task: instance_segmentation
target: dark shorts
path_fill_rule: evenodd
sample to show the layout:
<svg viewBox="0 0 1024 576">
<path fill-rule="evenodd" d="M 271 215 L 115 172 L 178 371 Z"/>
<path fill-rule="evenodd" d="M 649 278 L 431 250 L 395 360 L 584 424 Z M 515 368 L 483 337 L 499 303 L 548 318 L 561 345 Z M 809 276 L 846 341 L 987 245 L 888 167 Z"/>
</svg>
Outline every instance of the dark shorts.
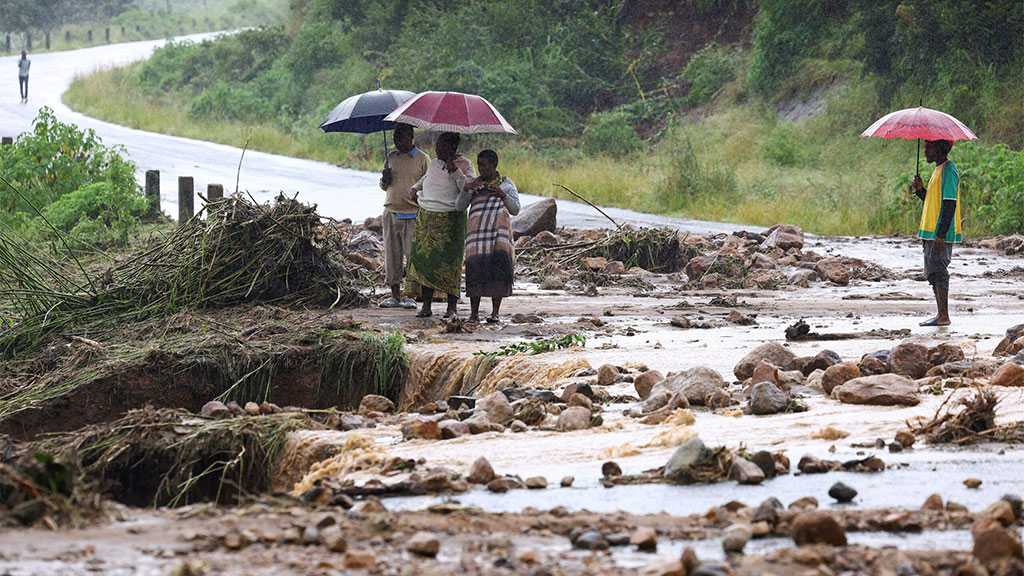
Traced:
<svg viewBox="0 0 1024 576">
<path fill-rule="evenodd" d="M 951 261 L 953 249 L 953 244 L 948 242 L 944 244 L 943 249 L 937 248 L 935 242 L 931 240 L 923 240 L 923 247 L 925 271 L 928 282 L 935 287 L 949 288 L 949 278 L 948 267 Z"/>
</svg>

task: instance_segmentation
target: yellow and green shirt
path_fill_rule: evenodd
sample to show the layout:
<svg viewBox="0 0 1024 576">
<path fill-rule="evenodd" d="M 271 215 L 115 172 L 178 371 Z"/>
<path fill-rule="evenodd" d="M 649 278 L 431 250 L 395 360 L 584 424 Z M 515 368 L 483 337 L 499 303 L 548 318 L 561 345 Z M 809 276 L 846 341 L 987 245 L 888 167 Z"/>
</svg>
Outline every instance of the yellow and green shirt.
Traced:
<svg viewBox="0 0 1024 576">
<path fill-rule="evenodd" d="M 943 201 L 948 200 L 956 200 L 956 208 L 953 220 L 945 237 L 945 242 L 956 243 L 962 242 L 961 214 L 961 205 L 959 195 L 959 174 L 955 164 L 952 160 L 948 160 L 942 164 L 936 166 L 929 180 L 919 227 L 918 237 L 922 239 L 931 240 L 935 239 Z"/>
</svg>

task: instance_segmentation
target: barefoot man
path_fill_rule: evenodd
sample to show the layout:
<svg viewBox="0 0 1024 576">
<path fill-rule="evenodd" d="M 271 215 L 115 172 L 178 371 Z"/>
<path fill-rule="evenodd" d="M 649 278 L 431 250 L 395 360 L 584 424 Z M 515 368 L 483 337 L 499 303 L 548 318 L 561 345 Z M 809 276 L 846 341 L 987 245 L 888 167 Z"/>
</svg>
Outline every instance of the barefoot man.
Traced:
<svg viewBox="0 0 1024 576">
<path fill-rule="evenodd" d="M 959 196 L 959 175 L 955 163 L 947 157 L 953 144 L 946 139 L 925 142 L 925 156 L 927 161 L 936 165 L 926 188 L 919 176 L 915 176 L 912 184 L 913 192 L 924 202 L 918 235 L 923 241 L 925 272 L 933 290 L 937 306 L 937 316 L 921 323 L 921 326 L 948 326 L 950 322 L 948 307 L 949 275 L 948 271 L 954 244 L 962 242 L 961 215 Z"/>
</svg>

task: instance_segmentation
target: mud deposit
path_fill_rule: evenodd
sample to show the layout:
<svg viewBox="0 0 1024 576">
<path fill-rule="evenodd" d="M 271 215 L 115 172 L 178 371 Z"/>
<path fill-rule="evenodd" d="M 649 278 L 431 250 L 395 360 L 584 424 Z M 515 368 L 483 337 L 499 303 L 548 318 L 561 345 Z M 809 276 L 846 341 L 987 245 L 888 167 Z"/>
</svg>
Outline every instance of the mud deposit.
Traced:
<svg viewBox="0 0 1024 576">
<path fill-rule="evenodd" d="M 1024 490 L 1024 380 L 1019 340 L 1006 330 L 1024 323 L 1019 277 L 1007 273 L 1024 261 L 986 248 L 959 249 L 952 268 L 952 328 L 919 328 L 932 309 L 930 288 L 921 280 L 919 245 L 906 239 L 807 239 L 797 251 L 761 249 L 765 234 L 684 238 L 665 273 L 654 273 L 608 261 L 602 254 L 524 248 L 516 294 L 503 307 L 503 323 L 472 325 L 366 307 L 345 310 L 267 305 L 185 313 L 83 340 L 62 340 L 4 369 L 1 424 L 0 501 L 8 501 L 0 534 L 0 574 L 1021 574 L 1020 497 Z M 975 430 L 936 430 L 984 393 L 996 399 Z M 10 403 L 24 389 L 47 389 L 69 377 L 78 383 L 26 405 Z M 583 246 L 589 233 L 560 231 L 545 246 Z M 56 477 L 58 463 L 74 474 L 73 486 L 33 494 Z M 786 329 L 802 320 L 823 339 L 786 340 Z M 830 282 L 832 256 L 852 277 Z M 56 456 L 55 463 L 31 462 L 40 449 Z M 405 340 L 400 358 L 393 354 L 396 332 Z M 858 384 L 861 378 L 882 378 L 880 385 Z"/>
</svg>

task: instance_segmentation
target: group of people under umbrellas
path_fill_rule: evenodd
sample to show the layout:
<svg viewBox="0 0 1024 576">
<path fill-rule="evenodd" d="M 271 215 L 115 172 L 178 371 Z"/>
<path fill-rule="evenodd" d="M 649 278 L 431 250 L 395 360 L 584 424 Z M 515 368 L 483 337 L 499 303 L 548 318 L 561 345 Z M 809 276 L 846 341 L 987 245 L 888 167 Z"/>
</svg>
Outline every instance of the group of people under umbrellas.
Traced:
<svg viewBox="0 0 1024 576">
<path fill-rule="evenodd" d="M 416 303 L 405 294 L 419 296 L 423 302 L 417 317 L 431 317 L 435 294 L 444 293 L 448 302 L 444 318 L 456 316 L 463 275 L 471 307 L 469 322 L 480 322 L 480 300 L 489 297 L 493 303 L 487 323 L 498 323 L 502 299 L 512 295 L 515 258 L 511 220 L 520 210 L 519 193 L 513 181 L 499 173 L 499 156 L 492 148 L 478 152 L 475 165 L 459 151 L 463 133 L 499 132 L 516 133 L 492 105 L 481 97 L 450 92 L 418 94 L 379 90 L 350 98 L 338 106 L 322 126 L 323 130 L 367 133 L 393 128 L 394 150 L 387 152 L 379 186 L 387 193 L 382 221 L 385 256 L 385 276 L 392 295 L 380 304 L 384 308 L 416 308 Z M 434 143 L 434 158 L 415 144 L 414 124 L 440 133 Z"/>
<path fill-rule="evenodd" d="M 502 298 L 512 295 L 515 255 L 510 218 L 521 210 L 517 187 L 498 171 L 499 157 L 490 148 L 477 154 L 477 171 L 459 151 L 462 133 L 517 133 L 492 105 L 481 97 L 453 92 L 427 92 L 417 95 L 407 92 L 382 90 L 351 97 L 336 108 L 320 127 L 327 131 L 367 133 L 393 129 L 395 150 L 388 153 L 385 137 L 386 162 L 379 185 L 387 194 L 383 222 L 386 277 L 392 296 L 380 304 L 383 308 L 416 308 L 415 302 L 402 296 L 403 279 L 423 303 L 417 317 L 431 317 L 435 292 L 447 294 L 446 318 L 456 315 L 464 264 L 466 291 L 471 303 L 470 322 L 478 322 L 481 298 L 491 297 L 493 305 L 488 322 L 498 322 Z M 977 139 L 976 135 L 960 121 L 945 113 L 918 106 L 888 114 L 863 132 L 861 136 L 926 141 L 925 156 L 936 168 L 926 186 L 917 172 L 910 189 L 923 203 L 918 235 L 923 244 L 925 273 L 935 296 L 937 314 L 921 326 L 949 326 L 948 298 L 952 245 L 963 241 L 958 169 L 948 156 L 954 141 Z M 441 132 L 436 140 L 434 160 L 415 145 L 414 126 Z"/>
</svg>

